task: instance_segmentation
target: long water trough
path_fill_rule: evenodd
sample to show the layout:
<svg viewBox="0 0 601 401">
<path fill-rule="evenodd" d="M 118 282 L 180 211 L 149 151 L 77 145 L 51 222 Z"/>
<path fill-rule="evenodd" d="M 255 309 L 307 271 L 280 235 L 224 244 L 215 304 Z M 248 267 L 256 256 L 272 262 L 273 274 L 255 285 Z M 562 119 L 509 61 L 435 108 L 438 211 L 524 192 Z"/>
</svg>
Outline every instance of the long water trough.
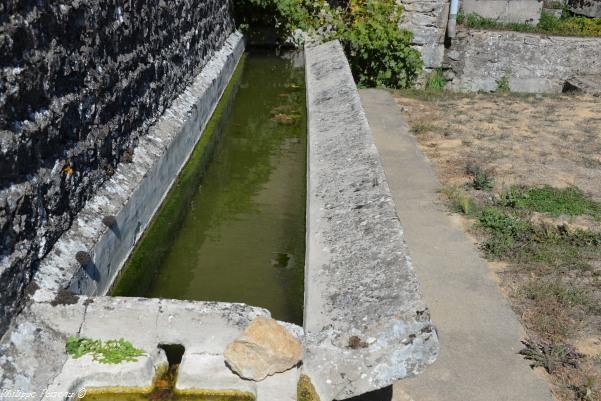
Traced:
<svg viewBox="0 0 601 401">
<path fill-rule="evenodd" d="M 242 35 L 234 33 L 192 84 L 165 113 L 149 136 L 139 145 L 130 164 L 120 166 L 115 176 L 101 188 L 41 265 L 29 303 L 0 344 L 3 353 L 20 357 L 0 361 L 0 369 L 23 374 L 3 377 L 2 388 L 42 388 L 75 393 L 82 390 L 148 393 L 169 362 L 163 347 L 175 345 L 184 349 L 174 386 L 179 393 L 247 397 L 261 401 L 295 401 L 299 374 L 307 374 L 322 401 L 342 400 L 391 385 L 394 381 L 419 373 L 437 358 L 438 338 L 421 295 L 403 239 L 403 233 L 346 58 L 338 41 L 305 49 L 304 55 L 282 57 L 253 51 L 244 57 Z M 304 356 L 300 365 L 257 382 L 240 379 L 224 362 L 223 350 L 258 316 L 272 316 L 303 344 Z M 71 359 L 63 351 L 68 335 L 105 339 L 125 338 L 147 352 L 143 358 L 108 369 L 89 359 Z M 27 369 L 29 361 L 38 359 L 41 348 L 46 356 L 38 370 Z"/>
</svg>

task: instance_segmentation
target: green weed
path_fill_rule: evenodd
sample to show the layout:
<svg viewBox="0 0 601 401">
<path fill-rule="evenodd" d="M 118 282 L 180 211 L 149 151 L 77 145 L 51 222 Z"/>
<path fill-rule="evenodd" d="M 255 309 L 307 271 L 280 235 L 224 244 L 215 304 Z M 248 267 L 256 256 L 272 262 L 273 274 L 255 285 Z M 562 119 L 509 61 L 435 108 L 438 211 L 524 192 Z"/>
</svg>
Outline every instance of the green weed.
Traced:
<svg viewBox="0 0 601 401">
<path fill-rule="evenodd" d="M 590 18 L 573 15 L 568 12 L 564 12 L 562 16 L 558 17 L 551 13 L 542 11 L 539 23 L 535 25 L 523 23 L 511 23 L 499 21 L 495 19 L 483 17 L 473 14 L 467 15 L 457 19 L 458 23 L 463 24 L 470 28 L 492 30 L 505 30 L 522 32 L 543 33 L 552 35 L 569 36 L 601 36 L 601 18 Z"/>
<path fill-rule="evenodd" d="M 446 81 L 443 73 L 442 68 L 438 68 L 429 74 L 426 82 L 425 89 L 431 91 L 442 91 L 446 85 Z"/>
<path fill-rule="evenodd" d="M 552 373 L 560 366 L 566 366 L 577 367 L 580 356 L 573 348 L 565 344 L 538 344 L 532 341 L 522 341 L 525 347 L 518 352 L 532 362 L 531 367 L 543 367 L 547 372 Z"/>
<path fill-rule="evenodd" d="M 525 209 L 537 212 L 546 213 L 556 216 L 564 214 L 572 216 L 583 215 L 601 216 L 601 205 L 587 197 L 579 188 L 571 187 L 560 189 L 548 186 L 533 188 L 528 188 L 516 186 L 502 194 L 502 205 L 516 209 Z"/>
<path fill-rule="evenodd" d="M 474 176 L 472 182 L 472 187 L 477 190 L 489 191 L 493 189 L 494 185 L 494 180 L 491 174 L 483 170 L 478 170 Z"/>
<path fill-rule="evenodd" d="M 448 200 L 450 208 L 453 212 L 460 213 L 467 215 L 473 215 L 477 209 L 476 204 L 466 192 L 458 186 L 444 186 L 441 191 Z"/>
<path fill-rule="evenodd" d="M 117 364 L 123 362 L 136 361 L 138 357 L 145 355 L 143 350 L 135 348 L 130 342 L 123 339 L 102 341 L 102 340 L 69 336 L 66 341 L 66 352 L 75 359 L 79 358 L 87 354 L 91 354 L 94 361 L 105 364 Z"/>
<path fill-rule="evenodd" d="M 511 88 L 510 87 L 510 72 L 506 72 L 498 81 L 497 79 L 497 92 L 503 93 L 510 92 Z"/>
</svg>

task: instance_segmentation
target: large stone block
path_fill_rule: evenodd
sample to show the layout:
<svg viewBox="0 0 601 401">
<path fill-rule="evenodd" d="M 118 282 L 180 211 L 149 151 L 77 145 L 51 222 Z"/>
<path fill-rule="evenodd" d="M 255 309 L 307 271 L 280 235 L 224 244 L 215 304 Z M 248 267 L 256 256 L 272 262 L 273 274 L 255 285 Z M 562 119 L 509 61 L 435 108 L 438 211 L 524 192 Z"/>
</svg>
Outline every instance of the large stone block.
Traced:
<svg viewBox="0 0 601 401">
<path fill-rule="evenodd" d="M 462 0 L 461 6 L 465 14 L 474 14 L 489 18 L 495 19 L 499 21 L 508 22 L 537 24 L 540 18 L 543 6 L 543 0 Z"/>
<path fill-rule="evenodd" d="M 568 5 L 570 10 L 575 13 L 581 15 L 592 17 L 601 18 L 601 0 L 568 0 Z"/>
</svg>

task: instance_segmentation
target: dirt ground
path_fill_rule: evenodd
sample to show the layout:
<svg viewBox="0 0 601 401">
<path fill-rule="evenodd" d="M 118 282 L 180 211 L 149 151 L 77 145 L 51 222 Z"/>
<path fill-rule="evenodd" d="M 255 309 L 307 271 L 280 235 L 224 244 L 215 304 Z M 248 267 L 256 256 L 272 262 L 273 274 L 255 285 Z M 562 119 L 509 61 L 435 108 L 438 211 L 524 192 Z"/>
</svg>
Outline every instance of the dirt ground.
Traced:
<svg viewBox="0 0 601 401">
<path fill-rule="evenodd" d="M 494 198 L 514 185 L 533 187 L 548 185 L 559 188 L 576 186 L 595 201 L 601 201 L 601 99 L 583 95 L 456 94 L 444 92 L 437 94 L 412 94 L 396 92 L 395 97 L 423 152 L 433 164 L 443 187 L 464 188 L 471 198 Z M 601 258 L 594 257 L 590 261 L 593 271 L 560 271 L 551 272 L 543 267 L 527 268 L 518 264 L 501 260 L 490 261 L 490 267 L 497 274 L 502 292 L 509 297 L 516 312 L 520 316 L 530 338 L 541 344 L 560 344 L 578 357 L 558 366 L 547 375 L 557 400 L 601 400 L 601 321 L 598 310 L 594 312 L 580 308 L 564 308 L 561 303 L 536 303 L 524 297 L 525 282 L 540 278 L 585 288 L 597 304 L 601 296 Z M 593 232 L 601 232 L 601 220 L 586 216 L 549 216 L 533 213 L 530 217 L 535 225 L 544 220 L 556 225 L 566 224 Z M 491 191 L 478 191 L 468 188 L 473 179 L 473 166 L 488 173 L 494 179 Z M 472 229 L 475 219 L 458 215 L 476 242 L 482 243 L 485 239 Z M 560 333 L 544 332 L 550 328 L 567 325 L 574 328 Z M 553 321 L 541 323 L 544 317 Z"/>
</svg>

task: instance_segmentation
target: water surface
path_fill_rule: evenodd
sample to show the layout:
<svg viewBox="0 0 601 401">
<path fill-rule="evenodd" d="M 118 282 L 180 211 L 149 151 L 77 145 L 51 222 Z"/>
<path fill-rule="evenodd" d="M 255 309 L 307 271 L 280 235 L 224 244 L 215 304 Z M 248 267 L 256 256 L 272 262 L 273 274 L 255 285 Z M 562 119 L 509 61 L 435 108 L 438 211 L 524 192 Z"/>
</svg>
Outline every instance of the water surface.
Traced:
<svg viewBox="0 0 601 401">
<path fill-rule="evenodd" d="M 182 173 L 183 181 L 190 175 L 196 175 L 197 179 L 179 182 L 169 196 L 179 198 L 177 203 L 168 200 L 130 259 L 135 266 L 129 280 L 127 266 L 122 281 L 128 285 L 117 285 L 114 294 L 194 300 L 206 300 L 238 302 L 269 308 L 274 318 L 302 324 L 305 238 L 306 119 L 303 69 L 288 59 L 262 53 L 250 53 L 241 72 L 240 82 L 219 126 L 220 131 L 206 163 L 198 163 L 198 172 Z M 154 266 L 147 271 L 151 278 L 130 279 L 145 266 Z M 190 196 L 181 195 L 190 190 Z M 162 232 L 153 234 L 153 228 Z"/>
</svg>

